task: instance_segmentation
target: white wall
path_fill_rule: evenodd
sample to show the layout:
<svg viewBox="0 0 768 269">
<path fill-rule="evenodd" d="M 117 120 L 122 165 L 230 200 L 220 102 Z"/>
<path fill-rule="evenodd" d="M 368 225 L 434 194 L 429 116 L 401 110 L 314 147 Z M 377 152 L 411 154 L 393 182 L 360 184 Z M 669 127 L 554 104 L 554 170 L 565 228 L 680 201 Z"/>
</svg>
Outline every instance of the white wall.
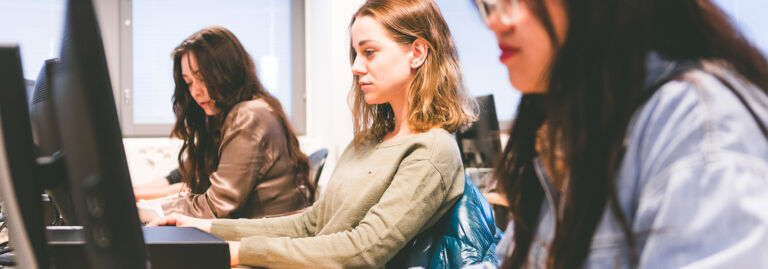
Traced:
<svg viewBox="0 0 768 269">
<path fill-rule="evenodd" d="M 338 158 L 341 153 L 352 138 L 352 119 L 347 97 L 352 84 L 352 77 L 349 60 L 349 42 L 348 26 L 352 15 L 363 2 L 362 0 L 334 0 L 316 1 L 308 0 L 306 10 L 307 54 L 307 129 L 306 136 L 300 138 L 304 151 L 310 153 L 317 149 L 325 147 L 329 149 L 329 155 L 320 180 L 320 187 L 324 186 L 331 174 Z"/>
</svg>

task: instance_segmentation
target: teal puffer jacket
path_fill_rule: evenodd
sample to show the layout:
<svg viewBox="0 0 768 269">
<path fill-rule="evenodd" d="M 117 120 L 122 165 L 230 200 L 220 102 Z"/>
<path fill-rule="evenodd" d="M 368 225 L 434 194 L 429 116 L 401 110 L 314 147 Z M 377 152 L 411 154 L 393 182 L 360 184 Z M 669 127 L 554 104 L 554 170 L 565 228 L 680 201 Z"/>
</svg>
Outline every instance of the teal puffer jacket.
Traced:
<svg viewBox="0 0 768 269">
<path fill-rule="evenodd" d="M 495 256 L 496 246 L 502 236 L 502 232 L 495 224 L 491 211 L 491 207 L 469 177 L 465 175 L 465 188 L 463 196 L 453 208 L 449 211 L 430 228 L 416 236 L 387 264 L 387 268 L 408 268 L 413 267 L 436 268 L 460 268 L 467 265 L 484 262 L 489 262 L 498 265 L 498 261 Z"/>
</svg>

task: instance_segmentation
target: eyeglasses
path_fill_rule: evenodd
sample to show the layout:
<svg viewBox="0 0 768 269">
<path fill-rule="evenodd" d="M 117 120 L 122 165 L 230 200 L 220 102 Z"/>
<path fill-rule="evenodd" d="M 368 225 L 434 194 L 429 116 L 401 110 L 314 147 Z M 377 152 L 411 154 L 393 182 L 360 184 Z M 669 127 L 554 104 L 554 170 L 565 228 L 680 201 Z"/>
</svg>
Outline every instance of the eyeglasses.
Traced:
<svg viewBox="0 0 768 269">
<path fill-rule="evenodd" d="M 494 11 L 497 17 L 502 23 L 507 24 L 511 23 L 512 17 L 517 8 L 519 0 L 474 0 L 475 5 L 480 13 L 483 20 L 487 25 L 490 25 L 490 18 Z"/>
</svg>

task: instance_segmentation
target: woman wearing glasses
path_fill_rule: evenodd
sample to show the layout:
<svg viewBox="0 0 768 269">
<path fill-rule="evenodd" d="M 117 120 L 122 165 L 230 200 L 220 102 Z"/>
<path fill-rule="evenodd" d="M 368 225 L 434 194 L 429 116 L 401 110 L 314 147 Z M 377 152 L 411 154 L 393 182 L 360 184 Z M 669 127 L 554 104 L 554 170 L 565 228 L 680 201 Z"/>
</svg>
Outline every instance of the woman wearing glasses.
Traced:
<svg viewBox="0 0 768 269">
<path fill-rule="evenodd" d="M 768 63 L 763 55 L 741 35 L 725 14 L 709 0 L 476 0 L 477 7 L 489 27 L 496 35 L 502 52 L 500 59 L 508 68 L 510 81 L 523 95 L 513 129 L 496 171 L 496 177 L 509 202 L 514 219 L 506 234 L 503 267 L 592 268 L 640 267 L 648 268 L 711 267 L 734 268 L 768 268 L 768 144 L 766 138 Z"/>
<path fill-rule="evenodd" d="M 350 26 L 350 51 L 353 76 L 352 107 L 355 126 L 354 140 L 341 155 L 324 194 L 315 204 L 299 215 L 255 220 L 204 220 L 174 215 L 154 221 L 150 225 L 196 226 L 230 241 L 232 264 L 277 268 L 382 268 L 414 237 L 431 226 L 458 201 L 464 190 L 464 171 L 455 138 L 450 134 L 475 119 L 475 104 L 462 85 L 457 56 L 448 28 L 435 3 L 430 0 L 401 1 L 369 0 L 355 13 Z"/>
</svg>

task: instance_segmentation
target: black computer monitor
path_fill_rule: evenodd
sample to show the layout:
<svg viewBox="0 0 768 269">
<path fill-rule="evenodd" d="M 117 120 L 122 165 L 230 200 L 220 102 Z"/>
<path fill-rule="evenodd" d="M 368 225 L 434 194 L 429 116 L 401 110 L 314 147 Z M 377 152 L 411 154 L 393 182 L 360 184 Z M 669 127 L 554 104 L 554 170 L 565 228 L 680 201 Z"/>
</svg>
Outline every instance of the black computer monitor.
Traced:
<svg viewBox="0 0 768 269">
<path fill-rule="evenodd" d="M 148 263 L 146 248 L 134 198 L 128 169 L 102 40 L 92 0 L 69 0 L 67 7 L 59 67 L 56 71 L 53 87 L 54 108 L 60 132 L 60 139 L 76 215 L 83 227 L 86 241 L 86 252 L 91 268 L 146 268 Z"/>
<path fill-rule="evenodd" d="M 38 179 L 40 186 L 51 199 L 59 214 L 53 214 L 52 221 L 46 221 L 46 225 L 80 225 L 75 214 L 65 169 L 63 165 L 64 160 L 61 154 L 61 147 L 58 124 L 54 113 L 52 95 L 52 86 L 59 60 L 55 58 L 46 60 L 38 75 L 36 82 L 31 93 L 30 107 L 29 111 L 33 138 L 36 148 L 36 153 L 41 165 L 48 164 L 48 173 L 41 174 Z"/>
<path fill-rule="evenodd" d="M 32 92 L 32 98 L 30 101 L 30 114 L 34 141 L 37 146 L 39 156 L 51 156 L 56 152 L 61 150 L 61 145 L 58 135 L 58 125 L 54 116 L 53 105 L 53 101 L 51 97 L 52 91 L 52 85 L 56 69 L 59 63 L 59 59 L 56 58 L 45 61 L 39 73 Z"/>
<path fill-rule="evenodd" d="M 36 81 L 25 79 L 26 90 L 28 105 L 31 104 L 33 93 L 35 87 Z"/>
<path fill-rule="evenodd" d="M 50 267 L 47 249 L 47 244 L 40 191 L 37 185 L 36 176 L 38 172 L 36 163 L 29 119 L 25 84 L 23 77 L 18 45 L 0 45 L 0 134 L 0 190 L 0 194 L 4 199 L 6 205 L 3 209 L 10 231 L 10 242 L 14 250 L 14 258 L 17 265 L 32 268 L 46 268 Z"/>
<path fill-rule="evenodd" d="M 501 150 L 500 136 L 498 119 L 497 118 L 494 99 L 492 94 L 483 96 L 475 97 L 479 107 L 478 121 L 472 124 L 472 126 L 466 130 L 457 132 L 456 137 L 459 148 L 462 154 L 462 158 L 465 167 L 490 168 L 494 167 L 495 161 Z"/>
</svg>

